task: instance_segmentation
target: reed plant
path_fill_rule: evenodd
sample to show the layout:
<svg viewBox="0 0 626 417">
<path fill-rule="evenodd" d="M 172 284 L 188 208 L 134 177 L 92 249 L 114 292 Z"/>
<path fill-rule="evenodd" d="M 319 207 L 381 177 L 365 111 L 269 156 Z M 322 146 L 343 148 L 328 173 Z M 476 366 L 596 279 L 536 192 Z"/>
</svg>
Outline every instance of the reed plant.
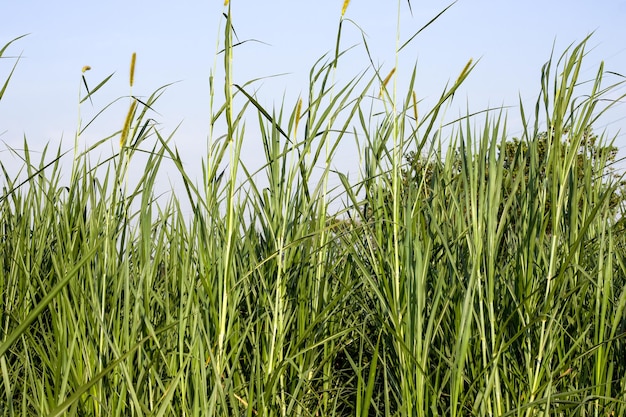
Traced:
<svg viewBox="0 0 626 417">
<path fill-rule="evenodd" d="M 523 133 L 511 149 L 505 112 L 485 113 L 483 121 L 469 115 L 445 127 L 445 110 L 475 64 L 470 60 L 432 108 L 418 112 L 413 69 L 405 92 L 399 93 L 400 62 L 384 73 L 376 66 L 342 85 L 335 74 L 345 57 L 341 42 L 349 1 L 343 2 L 334 53 L 317 61 L 311 70 L 307 94 L 292 104 L 269 110 L 248 83 L 234 81 L 233 15 L 226 1 L 222 39 L 216 55 L 222 62 L 211 74 L 211 134 L 199 182 L 186 169 L 171 135 L 164 135 L 151 117 L 164 88 L 141 100 L 133 91 L 137 56 L 132 55 L 127 112 L 119 116 L 121 129 L 85 148 L 83 134 L 93 121 L 79 122 L 73 153 L 48 144 L 36 161 L 25 139 L 23 149 L 10 151 L 23 161 L 22 172 L 12 172 L 1 162 L 4 188 L 0 200 L 0 415 L 387 416 L 539 416 L 614 416 L 626 414 L 624 246 L 620 183 L 609 173 L 610 154 L 596 154 L 589 135 L 620 81 L 605 87 L 606 72 L 602 66 L 585 91 L 579 78 L 586 40 L 546 64 L 541 72 L 541 90 L 532 116 L 520 105 Z M 339 143 L 354 140 L 362 162 L 359 180 L 330 167 L 340 165 Z M 157 198 L 154 191 L 164 160 L 173 164 L 183 183 L 169 198 Z M 261 142 L 265 157 L 259 168 L 242 163 L 241 150 L 251 141 Z M 110 76 L 89 88 L 88 73 L 82 71 L 79 104 L 95 98 Z M 600 133 L 593 143 L 611 145 L 609 133 Z M 71 175 L 63 176 L 62 163 L 70 157 Z M 406 156 L 412 153 L 422 163 L 408 167 Z M 110 158 L 92 159 L 110 145 Z M 246 126 L 256 119 L 256 133 Z M 340 187 L 330 187 L 337 175 Z"/>
</svg>

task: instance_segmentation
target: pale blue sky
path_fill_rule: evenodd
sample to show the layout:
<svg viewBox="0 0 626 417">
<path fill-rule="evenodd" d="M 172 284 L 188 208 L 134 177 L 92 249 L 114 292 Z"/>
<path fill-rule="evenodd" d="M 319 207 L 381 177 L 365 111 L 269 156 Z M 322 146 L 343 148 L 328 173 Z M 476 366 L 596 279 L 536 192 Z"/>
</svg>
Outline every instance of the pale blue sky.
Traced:
<svg viewBox="0 0 626 417">
<path fill-rule="evenodd" d="M 17 147 L 25 134 L 32 148 L 62 139 L 70 148 L 77 123 L 77 98 L 82 66 L 90 65 L 93 69 L 86 74 L 92 86 L 112 72 L 116 73 L 109 86 L 94 98 L 94 108 L 87 104 L 81 110 L 85 119 L 117 97 L 128 94 L 128 62 L 133 51 L 137 52 L 136 84 L 132 93 L 145 96 L 161 85 L 173 82 L 156 107 L 165 134 L 183 122 L 174 140 L 179 149 L 187 150 L 190 167 L 204 146 L 208 132 L 209 106 L 208 77 L 214 62 L 223 1 L 146 1 L 2 0 L 1 7 L 0 45 L 26 32 L 30 34 L 9 48 L 7 55 L 23 55 L 5 97 L 0 104 L 0 140 Z M 530 109 L 538 92 L 541 65 L 549 58 L 554 42 L 557 53 L 595 31 L 589 44 L 592 48 L 581 78 L 593 78 L 601 59 L 610 71 L 626 74 L 626 0 L 540 0 L 514 1 L 460 0 L 400 54 L 399 77 L 408 77 L 415 62 L 418 70 L 417 95 L 427 103 L 439 95 L 446 82 L 455 79 L 469 58 L 481 59 L 461 93 L 455 115 L 469 103 L 471 109 L 517 104 L 519 93 Z M 333 50 L 343 0 L 292 1 L 284 0 L 246 1 L 232 0 L 233 22 L 240 40 L 255 39 L 267 44 L 249 42 L 235 49 L 235 81 L 240 84 L 254 78 L 289 72 L 290 74 L 258 83 L 258 97 L 264 105 L 278 104 L 284 93 L 290 108 L 298 95 L 306 92 L 309 68 L 323 54 Z M 352 0 L 345 16 L 365 31 L 375 63 L 382 65 L 384 74 L 393 67 L 396 41 L 397 2 L 374 0 Z M 405 40 L 449 3 L 440 1 L 412 1 L 412 17 L 404 0 L 401 4 L 401 41 Z M 127 111 L 127 101 L 120 101 L 87 133 L 96 140 L 119 129 Z M 363 47 L 359 45 L 343 61 L 340 79 L 355 76 L 369 65 Z M 620 105 L 602 121 L 610 131 L 626 130 L 626 106 Z M 342 47 L 362 43 L 357 27 L 345 21 Z M 262 150 L 252 137 L 246 151 L 253 156 Z M 13 61 L 1 60 L 0 79 L 4 79 Z M 517 113 L 511 114 L 511 134 L 518 133 Z M 617 144 L 624 152 L 626 135 L 621 132 Z M 0 152 L 3 161 L 8 153 Z"/>
</svg>

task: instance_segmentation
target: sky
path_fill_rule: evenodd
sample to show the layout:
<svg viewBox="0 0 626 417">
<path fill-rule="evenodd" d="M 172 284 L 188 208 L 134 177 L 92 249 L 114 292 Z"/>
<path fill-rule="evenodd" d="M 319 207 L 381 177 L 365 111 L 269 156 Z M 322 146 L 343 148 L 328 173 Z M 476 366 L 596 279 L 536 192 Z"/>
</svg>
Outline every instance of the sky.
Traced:
<svg viewBox="0 0 626 417">
<path fill-rule="evenodd" d="M 32 150 L 42 149 L 46 143 L 72 146 L 79 119 L 78 101 L 82 68 L 88 64 L 92 69 L 84 75 L 92 87 L 114 72 L 110 82 L 89 102 L 79 107 L 83 123 L 115 99 L 129 94 L 128 68 L 132 52 L 138 53 L 133 94 L 146 97 L 157 88 L 170 83 L 156 107 L 161 131 L 167 134 L 178 128 L 173 140 L 191 171 L 198 170 L 209 132 L 210 107 L 209 76 L 217 61 L 218 74 L 221 54 L 216 62 L 216 53 L 221 47 L 224 5 L 222 1 L 113 0 L 98 2 L 66 0 L 0 0 L 0 13 L 4 18 L 0 30 L 0 45 L 27 33 L 4 53 L 8 58 L 22 55 L 6 93 L 0 104 L 0 157 L 5 164 L 11 157 L 6 146 L 21 148 L 25 136 Z M 535 0 L 519 1 L 459 0 L 399 54 L 398 78 L 407 79 L 415 65 L 417 69 L 416 93 L 426 106 L 438 97 L 447 82 L 453 82 L 471 57 L 477 64 L 450 111 L 452 116 L 496 106 L 516 106 L 520 100 L 531 109 L 540 89 L 540 69 L 554 51 L 558 56 L 567 46 L 581 41 L 593 31 L 581 79 L 593 79 L 602 60 L 607 70 L 626 75 L 626 0 Z M 261 104 L 271 107 L 284 101 L 290 109 L 300 95 L 306 94 L 310 67 L 322 56 L 334 49 L 343 0 L 290 1 L 286 0 L 231 0 L 234 29 L 240 41 L 249 40 L 234 49 L 234 82 L 241 84 L 253 79 L 264 78 L 253 87 Z M 402 43 L 451 3 L 431 0 L 411 1 L 411 11 L 407 1 L 352 0 L 344 17 L 341 48 L 355 46 L 344 59 L 338 79 L 349 80 L 369 67 L 362 38 L 364 34 L 374 63 L 386 74 L 395 64 L 399 24 Z M 127 99 L 114 103 L 85 134 L 85 142 L 102 138 L 120 129 L 128 107 Z M 616 145 L 626 154 L 626 106 L 620 103 L 597 126 L 617 136 Z M 253 161 L 262 151 L 260 140 L 250 137 L 243 156 Z M 511 136 L 519 134 L 518 112 L 513 107 L 509 115 Z M 0 59 L 0 80 L 4 80 L 16 60 Z M 626 88 L 620 87 L 612 95 L 626 94 Z"/>
</svg>

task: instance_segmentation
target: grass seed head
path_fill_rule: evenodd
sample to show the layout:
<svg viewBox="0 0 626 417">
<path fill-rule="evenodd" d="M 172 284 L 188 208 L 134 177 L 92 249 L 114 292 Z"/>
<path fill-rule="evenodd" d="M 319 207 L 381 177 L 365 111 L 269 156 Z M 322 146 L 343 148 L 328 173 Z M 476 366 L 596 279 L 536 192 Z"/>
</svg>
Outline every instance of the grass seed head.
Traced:
<svg viewBox="0 0 626 417">
<path fill-rule="evenodd" d="M 395 66 L 389 73 L 383 81 L 380 91 L 380 97 L 382 97 L 384 91 L 388 83 L 395 72 L 396 70 Z"/>
<path fill-rule="evenodd" d="M 122 131 L 120 141 L 120 148 L 123 148 L 127 140 L 129 134 L 132 118 L 137 105 L 137 101 L 135 98 L 132 102 L 129 108 Z"/>
<path fill-rule="evenodd" d="M 82 73 L 86 73 L 84 72 L 91 70 L 91 67 L 88 65 L 86 65 L 82 67 Z"/>
<path fill-rule="evenodd" d="M 296 106 L 295 121 L 294 133 L 294 137 L 296 136 L 299 122 L 300 116 L 301 116 L 302 100 L 300 97 Z"/>
<path fill-rule="evenodd" d="M 134 77 L 136 58 L 136 52 L 133 52 L 131 59 L 130 70 L 130 86 L 132 87 L 134 83 Z"/>
<path fill-rule="evenodd" d="M 467 74 L 472 64 L 473 60 L 471 57 L 470 59 L 465 66 L 457 79 L 455 83 L 455 85 L 460 83 L 464 78 Z"/>
<path fill-rule="evenodd" d="M 350 2 L 350 0 L 344 0 L 344 2 L 342 7 L 341 16 L 343 17 L 347 9 Z"/>
</svg>

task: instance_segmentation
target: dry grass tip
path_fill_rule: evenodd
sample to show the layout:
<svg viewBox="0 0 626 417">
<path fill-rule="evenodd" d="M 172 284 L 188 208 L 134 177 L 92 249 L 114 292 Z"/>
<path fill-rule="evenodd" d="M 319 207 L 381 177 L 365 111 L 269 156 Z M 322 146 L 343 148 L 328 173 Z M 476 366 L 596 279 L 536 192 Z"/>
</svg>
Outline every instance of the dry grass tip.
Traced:
<svg viewBox="0 0 626 417">
<path fill-rule="evenodd" d="M 392 77 L 396 70 L 396 68 L 394 67 L 385 78 L 381 86 L 379 97 L 382 97 L 387 85 Z"/>
<path fill-rule="evenodd" d="M 297 131 L 299 123 L 300 115 L 301 117 L 302 100 L 300 97 L 296 106 L 295 117 L 294 135 L 294 139 L 297 134 Z"/>
<path fill-rule="evenodd" d="M 134 99 L 131 104 L 128 111 L 124 124 L 121 134 L 120 143 L 120 148 L 123 148 L 125 146 L 130 130 L 131 123 L 135 110 L 137 106 L 137 101 L 138 100 Z"/>
<path fill-rule="evenodd" d="M 473 60 L 473 58 L 470 58 L 470 59 L 465 66 L 457 79 L 455 83 L 456 84 L 458 84 L 463 81 L 463 80 L 467 74 L 472 64 Z"/>
<path fill-rule="evenodd" d="M 347 9 L 350 2 L 350 0 L 344 0 L 344 2 L 342 7 L 341 16 L 343 17 Z"/>
<path fill-rule="evenodd" d="M 130 87 L 132 87 L 134 83 L 135 64 L 136 62 L 136 52 L 133 52 L 131 59 L 130 70 Z"/>
</svg>

